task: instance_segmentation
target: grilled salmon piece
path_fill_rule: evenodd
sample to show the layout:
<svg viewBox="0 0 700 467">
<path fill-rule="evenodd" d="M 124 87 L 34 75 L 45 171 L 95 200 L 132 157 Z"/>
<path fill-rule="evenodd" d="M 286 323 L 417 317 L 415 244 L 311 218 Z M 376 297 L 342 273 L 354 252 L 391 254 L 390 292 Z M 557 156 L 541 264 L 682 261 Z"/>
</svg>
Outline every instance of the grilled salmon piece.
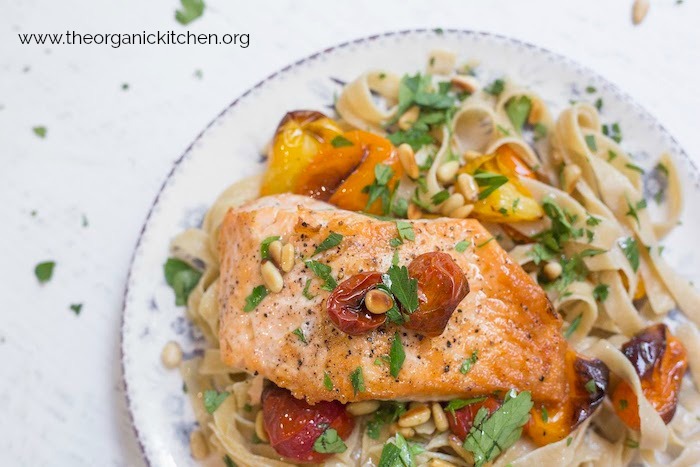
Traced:
<svg viewBox="0 0 700 467">
<path fill-rule="evenodd" d="M 321 289 L 322 282 L 300 258 L 308 258 L 331 231 L 344 235 L 340 244 L 312 258 L 330 266 L 338 282 L 359 272 L 388 270 L 394 253 L 389 241 L 398 235 L 396 223 L 337 209 L 328 204 L 302 196 L 286 194 L 262 198 L 227 213 L 220 230 L 219 245 L 221 264 L 219 297 L 221 308 L 220 347 L 225 364 L 261 375 L 311 403 L 322 400 L 356 401 L 365 400 L 443 400 L 481 395 L 513 388 L 530 391 L 536 401 L 555 403 L 563 399 L 566 391 L 564 364 L 566 344 L 561 332 L 562 323 L 543 291 L 521 267 L 514 262 L 477 220 L 436 219 L 411 221 L 416 241 L 405 241 L 398 249 L 401 265 L 408 265 L 414 257 L 432 250 L 448 253 L 466 274 L 471 291 L 454 312 L 443 334 L 432 339 L 389 323 L 361 336 L 350 336 L 333 327 L 324 304 L 330 292 Z M 297 263 L 285 277 L 282 292 L 266 296 L 252 312 L 242 311 L 253 288 L 262 284 L 260 244 L 266 237 L 278 235 L 296 248 Z M 397 329 L 401 334 L 406 357 L 398 378 L 393 378 L 385 361 Z M 349 376 L 361 366 L 365 391 L 355 391 Z M 479 360 L 463 375 L 461 365 L 476 352 Z M 455 251 L 455 243 L 465 240 L 471 243 L 463 254 Z M 312 279 L 308 292 L 313 298 L 306 298 L 303 292 L 308 279 Z M 326 374 L 334 386 L 330 390 L 324 384 Z M 301 329 L 306 343 L 293 331 Z"/>
</svg>

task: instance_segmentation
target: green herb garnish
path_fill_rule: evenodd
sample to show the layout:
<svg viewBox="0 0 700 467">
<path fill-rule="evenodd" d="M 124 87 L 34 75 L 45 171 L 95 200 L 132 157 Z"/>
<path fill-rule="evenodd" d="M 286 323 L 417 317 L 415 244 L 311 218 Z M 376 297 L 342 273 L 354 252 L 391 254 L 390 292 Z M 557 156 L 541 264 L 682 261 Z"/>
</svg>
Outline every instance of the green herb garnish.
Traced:
<svg viewBox="0 0 700 467">
<path fill-rule="evenodd" d="M 80 315 L 82 308 L 83 305 L 81 304 L 71 304 L 70 306 L 70 310 L 74 312 L 76 316 Z"/>
<path fill-rule="evenodd" d="M 593 296 L 596 300 L 600 302 L 604 302 L 607 298 L 609 293 L 609 286 L 606 284 L 597 284 L 593 291 Z"/>
<path fill-rule="evenodd" d="M 640 263 L 639 254 L 638 244 L 636 239 L 632 237 L 627 237 L 618 241 L 619 246 L 621 247 L 625 256 L 628 260 L 634 272 L 637 272 Z"/>
<path fill-rule="evenodd" d="M 332 428 L 328 428 L 318 437 L 314 443 L 313 448 L 314 451 L 320 453 L 341 453 L 346 451 L 347 447 L 344 442 L 339 436 L 336 430 Z"/>
<path fill-rule="evenodd" d="M 309 300 L 315 299 L 315 295 L 312 295 L 309 290 L 311 283 L 311 279 L 307 279 L 302 293 L 304 297 L 308 299 Z"/>
<path fill-rule="evenodd" d="M 386 214 L 390 211 L 391 192 L 388 184 L 394 174 L 393 169 L 389 166 L 382 164 L 377 164 L 374 169 L 375 177 L 375 181 L 370 185 L 365 186 L 361 192 L 368 194 L 368 200 L 364 210 L 368 211 L 373 203 L 377 200 L 381 200 L 382 210 L 382 214 Z"/>
<path fill-rule="evenodd" d="M 181 9 L 176 11 L 175 16 L 176 20 L 182 25 L 186 25 L 203 15 L 205 7 L 204 0 L 180 0 L 182 7 Z"/>
<path fill-rule="evenodd" d="M 324 381 L 323 383 L 325 388 L 329 391 L 333 390 L 333 383 L 331 379 L 329 374 L 326 372 L 324 372 Z"/>
<path fill-rule="evenodd" d="M 362 367 L 357 367 L 350 375 L 350 381 L 352 385 L 355 396 L 359 392 L 365 392 L 365 387 L 363 374 Z"/>
<path fill-rule="evenodd" d="M 43 284 L 49 281 L 52 277 L 55 266 L 55 261 L 46 261 L 36 265 L 34 271 L 36 277 L 40 284 Z"/>
<path fill-rule="evenodd" d="M 450 400 L 446 406 L 445 406 L 444 410 L 454 414 L 455 411 L 467 406 L 484 401 L 488 397 L 484 396 L 481 396 L 468 399 L 456 399 Z"/>
<path fill-rule="evenodd" d="M 318 277 L 324 282 L 320 289 L 329 291 L 333 291 L 337 285 L 336 280 L 332 277 L 331 272 L 331 267 L 327 265 L 314 260 L 308 260 L 304 263 L 314 272 L 314 274 Z"/>
<path fill-rule="evenodd" d="M 450 194 L 447 190 L 443 190 L 431 196 L 431 201 L 434 205 L 438 205 L 442 203 L 447 200 L 450 196 Z"/>
<path fill-rule="evenodd" d="M 586 144 L 590 150 L 590 151 L 595 152 L 597 151 L 597 145 L 596 140 L 594 135 L 587 135 L 586 134 L 585 139 Z"/>
<path fill-rule="evenodd" d="M 312 257 L 322 252 L 335 247 L 339 245 L 343 239 L 343 235 L 331 231 L 327 237 L 319 244 L 312 255 Z"/>
<path fill-rule="evenodd" d="M 305 336 L 301 328 L 297 328 L 291 332 L 296 335 L 300 341 L 304 343 L 305 344 L 307 344 L 307 341 Z"/>
<path fill-rule="evenodd" d="M 457 252 L 462 253 L 468 248 L 471 243 L 470 241 L 464 240 L 459 242 L 454 247 Z"/>
<path fill-rule="evenodd" d="M 341 135 L 336 135 L 331 141 L 331 145 L 336 148 L 354 146 L 354 143 L 348 139 Z"/>
<path fill-rule="evenodd" d="M 397 378 L 405 359 L 405 353 L 399 332 L 395 332 L 395 333 L 393 342 L 389 354 L 390 372 L 393 377 Z"/>
<path fill-rule="evenodd" d="M 505 110 L 508 117 L 516 131 L 520 134 L 522 133 L 522 129 L 530 113 L 532 107 L 531 100 L 525 95 L 512 98 L 505 104 Z"/>
<path fill-rule="evenodd" d="M 389 269 L 387 273 L 382 276 L 385 285 L 389 288 L 391 292 L 401 304 L 407 313 L 413 313 L 418 307 L 417 279 L 409 277 L 408 270 L 405 266 L 400 266 L 392 265 Z"/>
<path fill-rule="evenodd" d="M 505 81 L 501 79 L 497 79 L 491 83 L 484 88 L 484 91 L 494 96 L 498 96 L 502 93 L 505 88 Z"/>
<path fill-rule="evenodd" d="M 580 324 L 580 323 L 582 319 L 582 314 L 578 314 L 571 323 L 566 330 L 564 334 L 565 338 L 568 339 L 576 330 Z"/>
<path fill-rule="evenodd" d="M 215 390 L 207 390 L 204 392 L 203 399 L 204 407 L 209 414 L 213 414 L 218 408 L 226 399 L 229 395 L 229 392 L 219 392 Z"/>
<path fill-rule="evenodd" d="M 38 137 L 44 139 L 46 136 L 47 132 L 47 128 L 44 126 L 36 126 L 32 128 L 33 133 Z"/>
<path fill-rule="evenodd" d="M 269 248 L 270 244 L 277 240 L 281 240 L 281 236 L 269 236 L 262 241 L 260 245 L 260 253 L 262 261 L 270 257 L 269 252 Z"/>
<path fill-rule="evenodd" d="M 479 200 L 485 199 L 501 186 L 508 182 L 508 178 L 501 174 L 478 170 L 474 175 L 474 177 L 479 187 L 485 188 L 479 193 Z"/>
<path fill-rule="evenodd" d="M 260 285 L 253 288 L 252 292 L 246 297 L 244 306 L 243 311 L 248 312 L 253 311 L 258 305 L 269 293 L 267 289 L 264 285 Z"/>
<path fill-rule="evenodd" d="M 395 221 L 398 230 L 399 238 L 402 244 L 404 240 L 415 241 L 415 233 L 411 222 L 400 220 Z"/>
<path fill-rule="evenodd" d="M 478 360 L 478 350 L 474 350 L 469 358 L 464 360 L 460 367 L 460 371 L 462 374 L 466 374 L 471 370 L 473 366 Z"/>
<path fill-rule="evenodd" d="M 185 305 L 190 294 L 200 280 L 202 273 L 195 269 L 185 262 L 175 258 L 169 258 L 164 265 L 164 273 L 166 282 L 173 290 L 175 294 L 177 306 Z"/>
</svg>

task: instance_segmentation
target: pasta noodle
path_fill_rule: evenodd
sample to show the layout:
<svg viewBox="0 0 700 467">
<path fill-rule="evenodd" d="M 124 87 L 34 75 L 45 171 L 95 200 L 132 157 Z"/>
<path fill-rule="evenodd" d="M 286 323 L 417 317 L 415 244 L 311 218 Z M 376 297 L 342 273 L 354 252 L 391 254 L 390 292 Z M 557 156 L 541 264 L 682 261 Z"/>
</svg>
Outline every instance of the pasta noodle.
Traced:
<svg viewBox="0 0 700 467">
<path fill-rule="evenodd" d="M 658 243 L 677 224 L 683 207 L 678 171 L 667 153 L 659 159 L 667 178 L 667 209 L 662 219 L 652 220 L 644 205 L 642 174 L 620 144 L 603 133 L 599 112 L 589 104 L 577 103 L 562 111 L 555 121 L 543 100 L 531 91 L 507 83 L 499 96 L 482 89 L 467 96 L 439 129 L 433 129 L 434 143 L 424 145 L 416 155 L 417 163 L 428 164 L 423 181 L 403 179 L 399 194 L 414 192 L 426 215 L 447 214 L 432 200 L 451 186 L 439 178 L 438 171 L 446 162 L 458 160 L 460 170 L 496 162 L 493 155 L 505 150 L 514 154 L 539 176 L 520 175 L 514 184 L 539 205 L 553 204 L 561 210 L 572 232 L 581 232 L 563 241 L 562 256 L 580 259 L 586 272 L 557 290 L 550 281 L 543 282 L 554 308 L 564 319 L 567 338 L 577 350 L 603 361 L 618 379 L 630 385 L 639 402 L 640 432 L 633 432 L 619 421 L 608 401 L 566 438 L 540 447 L 524 437 L 497 459 L 493 466 L 546 465 L 592 465 L 623 466 L 639 458 L 651 465 L 683 466 L 700 464 L 699 401 L 700 365 L 700 297 L 688 282 L 679 276 L 661 259 Z M 182 362 L 181 372 L 199 426 L 212 449 L 224 453 L 240 465 L 289 466 L 266 443 L 254 442 L 263 380 L 222 364 L 219 353 L 218 252 L 218 228 L 228 210 L 258 196 L 262 177 L 256 176 L 236 183 L 223 192 L 209 210 L 200 229 L 188 229 L 172 240 L 171 253 L 203 274 L 187 300 L 187 314 L 208 341 L 203 355 Z M 644 395 L 638 373 L 618 347 L 649 324 L 661 320 L 672 325 L 688 351 L 693 384 L 685 380 L 675 421 L 667 426 Z M 398 119 L 402 77 L 396 74 L 380 70 L 367 72 L 345 86 L 335 105 L 344 125 L 386 136 L 386 128 Z M 516 262 L 542 282 L 538 264 L 550 260 L 538 257 L 537 243 L 523 243 L 522 238 L 536 239 L 552 230 L 554 220 L 542 214 L 534 219 L 483 221 Z M 389 432 L 383 428 L 381 440 L 370 438 L 365 431 L 371 415 L 360 416 L 347 442 L 348 450 L 325 461 L 326 466 L 376 465 Z M 416 456 L 418 465 L 428 465 L 432 458 L 460 466 L 473 465 L 450 445 L 449 432 L 438 432 L 433 421 L 414 430 L 423 452 Z M 454 77 L 456 54 L 436 50 L 427 65 L 430 73 Z M 512 117 L 512 100 L 528 102 L 527 124 L 543 133 L 539 139 L 524 137 Z M 206 411 L 201 395 L 209 389 L 231 393 L 212 415 Z M 564 166 L 577 166 L 580 176 L 564 186 L 561 173 Z M 667 315 L 677 307 L 686 315 L 677 326 Z M 685 418 L 695 417 L 694 429 L 680 419 Z M 637 255 L 630 258 L 630 245 L 636 245 Z M 644 297 L 646 305 L 634 301 Z"/>
</svg>

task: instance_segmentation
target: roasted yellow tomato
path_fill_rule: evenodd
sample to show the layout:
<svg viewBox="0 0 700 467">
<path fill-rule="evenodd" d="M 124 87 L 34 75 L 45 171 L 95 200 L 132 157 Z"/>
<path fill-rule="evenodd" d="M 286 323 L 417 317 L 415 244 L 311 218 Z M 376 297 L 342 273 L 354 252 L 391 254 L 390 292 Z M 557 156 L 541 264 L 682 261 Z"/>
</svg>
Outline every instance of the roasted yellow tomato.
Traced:
<svg viewBox="0 0 700 467">
<path fill-rule="evenodd" d="M 319 112 L 313 111 L 301 110 L 287 113 L 281 121 L 277 128 L 270 151 L 268 165 L 261 188 L 261 196 L 292 191 L 300 174 L 306 169 L 311 161 L 317 156 L 322 145 L 329 143 L 337 136 L 343 134 L 342 130 L 336 122 Z"/>
<path fill-rule="evenodd" d="M 520 177 L 536 178 L 535 174 L 512 149 L 507 146 L 500 146 L 494 154 L 482 156 L 466 164 L 462 171 L 474 175 L 480 187 L 481 198 L 474 205 L 473 215 L 481 220 L 500 223 L 505 223 L 536 220 L 542 217 L 544 213 L 540 205 L 532 198 L 530 193 L 520 182 Z"/>
</svg>

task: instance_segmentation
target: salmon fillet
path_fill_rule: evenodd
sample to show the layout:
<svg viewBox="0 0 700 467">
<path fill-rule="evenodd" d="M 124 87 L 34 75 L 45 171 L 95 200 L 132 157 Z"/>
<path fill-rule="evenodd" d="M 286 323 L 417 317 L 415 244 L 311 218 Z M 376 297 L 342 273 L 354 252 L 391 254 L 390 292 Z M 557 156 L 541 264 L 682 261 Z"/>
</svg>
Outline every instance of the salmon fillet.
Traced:
<svg viewBox="0 0 700 467">
<path fill-rule="evenodd" d="M 358 272 L 389 270 L 394 252 L 389 241 L 397 236 L 397 224 L 346 211 L 304 196 L 286 194 L 262 198 L 228 212 L 221 226 L 219 242 L 221 265 L 219 296 L 221 308 L 220 344 L 222 359 L 228 365 L 259 374 L 312 403 L 323 400 L 355 401 L 366 400 L 443 400 L 481 395 L 513 388 L 530 391 L 534 400 L 550 403 L 562 400 L 566 391 L 564 364 L 566 344 L 561 332 L 561 319 L 553 310 L 543 290 L 507 254 L 477 220 L 438 219 L 412 221 L 416 241 L 407 241 L 398 248 L 401 265 L 408 265 L 415 256 L 431 251 L 447 252 L 464 271 L 471 290 L 452 315 L 444 332 L 436 338 L 425 337 L 390 323 L 361 336 L 350 336 L 333 327 L 324 305 L 330 292 L 320 289 L 322 283 L 300 258 L 308 258 L 331 231 L 344 235 L 341 244 L 312 258 L 330 266 L 338 283 Z M 247 297 L 255 286 L 262 284 L 260 244 L 266 237 L 278 235 L 296 247 L 297 263 L 284 277 L 284 287 L 280 293 L 270 294 L 251 312 L 242 311 Z M 381 357 L 387 356 L 397 329 L 401 334 L 406 357 L 397 379 L 393 378 Z M 349 374 L 361 366 L 366 390 L 355 393 Z M 465 375 L 460 367 L 476 351 L 479 359 Z M 455 244 L 464 240 L 472 242 L 463 254 L 454 250 Z M 312 280 L 309 291 L 315 298 L 309 299 L 302 294 L 308 278 Z M 334 383 L 332 391 L 324 387 L 324 374 Z M 302 329 L 306 344 L 292 331 Z"/>
</svg>

